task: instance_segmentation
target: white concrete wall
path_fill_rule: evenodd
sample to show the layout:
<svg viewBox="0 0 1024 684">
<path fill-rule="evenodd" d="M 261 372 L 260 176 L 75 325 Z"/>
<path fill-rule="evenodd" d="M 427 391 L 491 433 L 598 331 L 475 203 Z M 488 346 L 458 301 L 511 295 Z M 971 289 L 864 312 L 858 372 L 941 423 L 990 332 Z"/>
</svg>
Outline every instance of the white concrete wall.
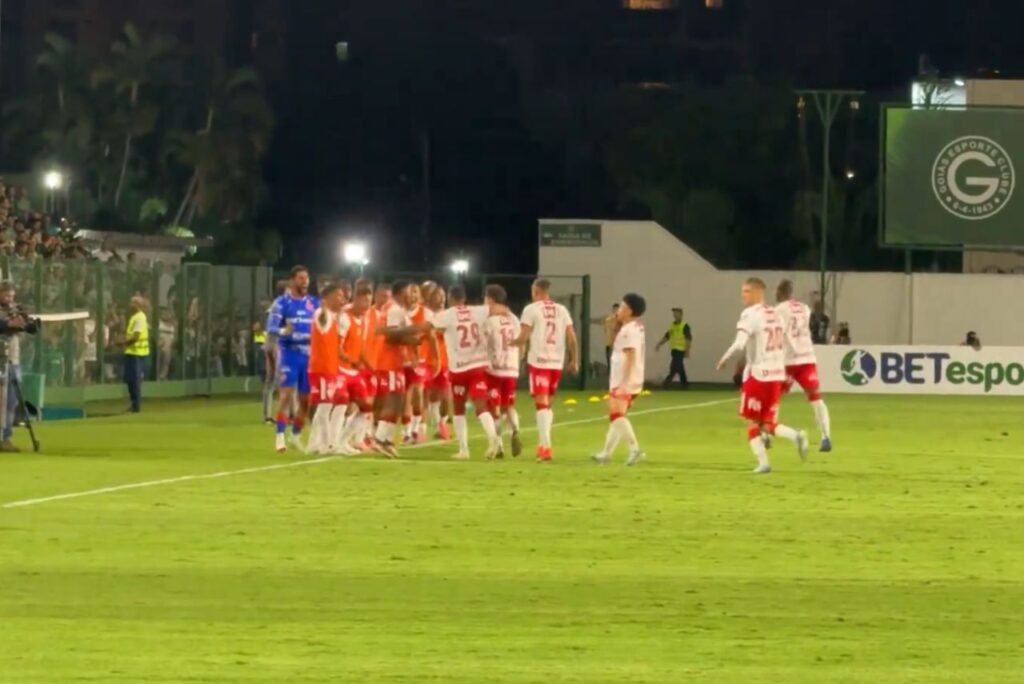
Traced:
<svg viewBox="0 0 1024 684">
<path fill-rule="evenodd" d="M 743 279 L 756 274 L 772 287 L 783 278 L 794 280 L 798 297 L 805 300 L 819 288 L 819 276 L 816 272 L 719 271 L 656 223 L 575 219 L 564 223 L 603 223 L 601 248 L 568 247 L 540 247 L 539 265 L 541 274 L 592 276 L 592 316 L 602 315 L 628 291 L 641 293 L 648 301 L 648 378 L 655 379 L 668 369 L 668 350 L 656 354 L 653 348 L 669 325 L 672 306 L 682 306 L 696 340 L 688 367 L 691 380 L 701 382 L 724 380 L 729 376 L 714 372 L 714 364 L 733 339 L 736 321 L 742 306 L 738 295 Z M 1017 346 L 1024 343 L 1024 278 L 1016 275 L 961 274 L 841 273 L 835 274 L 827 306 L 833 322 L 849 321 L 855 344 L 958 344 L 967 330 L 976 330 L 985 344 Z M 591 328 L 591 358 L 603 359 L 604 340 L 600 326 Z"/>
</svg>

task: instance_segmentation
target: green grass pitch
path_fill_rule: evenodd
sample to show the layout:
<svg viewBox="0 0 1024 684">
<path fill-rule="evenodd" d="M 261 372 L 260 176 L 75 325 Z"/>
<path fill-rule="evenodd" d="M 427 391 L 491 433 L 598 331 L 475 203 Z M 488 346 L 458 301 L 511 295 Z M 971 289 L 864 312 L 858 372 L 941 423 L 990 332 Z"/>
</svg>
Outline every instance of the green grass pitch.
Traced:
<svg viewBox="0 0 1024 684">
<path fill-rule="evenodd" d="M 335 460 L 270 470 L 261 468 L 310 458 L 272 454 L 272 433 L 256 421 L 258 406 L 238 399 L 151 404 L 143 415 L 41 425 L 45 454 L 0 457 L 0 682 L 538 682 L 631 683 L 1014 682 L 1024 677 L 1024 402 L 1009 399 L 830 397 L 837 452 L 802 465 L 788 444 L 775 445 L 773 475 L 756 478 L 733 392 L 657 393 L 635 406 L 634 424 L 650 458 L 636 469 L 590 462 L 605 433 L 604 405 L 558 406 L 555 463 L 541 467 L 530 458 L 483 463 L 480 439 L 472 462 L 452 463 L 447 445 L 407 451 L 402 462 Z M 800 397 L 785 400 L 783 421 L 811 428 L 811 410 Z M 51 497 L 109 488 L 89 496 Z"/>
</svg>

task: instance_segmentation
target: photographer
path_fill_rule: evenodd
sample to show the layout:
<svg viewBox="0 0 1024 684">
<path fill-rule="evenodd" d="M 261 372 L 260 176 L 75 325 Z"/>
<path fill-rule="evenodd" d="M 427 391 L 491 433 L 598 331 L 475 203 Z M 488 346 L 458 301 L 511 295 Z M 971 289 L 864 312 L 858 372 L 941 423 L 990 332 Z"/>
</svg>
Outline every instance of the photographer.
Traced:
<svg viewBox="0 0 1024 684">
<path fill-rule="evenodd" d="M 20 334 L 36 334 L 39 330 L 39 321 L 31 318 L 15 303 L 16 289 L 12 281 L 3 281 L 0 285 L 0 409 L 2 409 L 2 440 L 0 444 L 0 452 L 10 453 L 21 451 L 12 442 L 13 430 L 19 405 L 20 367 Z"/>
</svg>

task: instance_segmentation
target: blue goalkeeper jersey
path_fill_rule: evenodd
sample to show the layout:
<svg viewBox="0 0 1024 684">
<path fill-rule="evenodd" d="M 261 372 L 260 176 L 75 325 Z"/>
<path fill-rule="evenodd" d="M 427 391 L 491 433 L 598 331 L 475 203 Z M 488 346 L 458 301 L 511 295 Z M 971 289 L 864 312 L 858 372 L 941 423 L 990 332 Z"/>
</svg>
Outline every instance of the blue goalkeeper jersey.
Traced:
<svg viewBox="0 0 1024 684">
<path fill-rule="evenodd" d="M 288 293 L 277 298 L 270 310 L 266 329 L 269 334 L 276 336 L 279 348 L 284 352 L 293 352 L 308 356 L 310 349 L 311 326 L 314 313 L 319 306 L 319 299 L 309 294 L 302 297 L 294 297 Z M 290 325 L 291 330 L 286 335 L 285 331 Z"/>
</svg>

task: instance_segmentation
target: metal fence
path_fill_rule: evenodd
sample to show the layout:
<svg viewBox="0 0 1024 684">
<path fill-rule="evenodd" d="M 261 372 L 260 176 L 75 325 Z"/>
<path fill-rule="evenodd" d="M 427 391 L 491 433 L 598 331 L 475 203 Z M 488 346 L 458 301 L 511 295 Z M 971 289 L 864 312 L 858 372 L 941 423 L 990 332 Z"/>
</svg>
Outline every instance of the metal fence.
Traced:
<svg viewBox="0 0 1024 684">
<path fill-rule="evenodd" d="M 44 376 L 47 387 L 73 387 L 121 383 L 122 340 L 131 311 L 130 299 L 137 294 L 147 298 L 151 353 L 145 377 L 151 381 L 181 381 L 262 375 L 263 356 L 255 345 L 254 333 L 263 323 L 272 300 L 272 273 L 269 268 L 225 266 L 192 263 L 183 265 L 115 263 L 80 260 L 57 261 L 2 259 L 0 269 L 17 285 L 17 301 L 31 312 L 48 313 L 86 310 L 91 316 L 85 321 L 45 325 L 41 334 L 23 340 L 21 346 L 22 370 Z"/>
</svg>

